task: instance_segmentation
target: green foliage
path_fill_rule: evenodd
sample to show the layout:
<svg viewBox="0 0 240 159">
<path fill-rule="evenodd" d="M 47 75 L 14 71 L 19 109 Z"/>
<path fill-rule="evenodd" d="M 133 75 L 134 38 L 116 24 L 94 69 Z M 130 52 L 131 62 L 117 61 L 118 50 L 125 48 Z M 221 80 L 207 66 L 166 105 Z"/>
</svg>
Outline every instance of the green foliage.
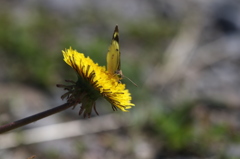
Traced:
<svg viewBox="0 0 240 159">
<path fill-rule="evenodd" d="M 151 121 L 153 122 L 152 125 L 154 125 L 156 133 L 160 135 L 158 136 L 164 141 L 164 145 L 170 149 L 175 150 L 179 150 L 190 145 L 193 140 L 194 134 L 193 136 L 192 125 L 192 118 L 190 113 L 191 107 L 192 106 L 187 106 L 185 107 L 179 107 L 178 109 L 170 110 L 167 112 L 161 113 L 161 115 L 154 116 Z"/>
<path fill-rule="evenodd" d="M 164 111 L 159 112 L 155 110 L 152 114 L 153 114 L 145 124 L 144 130 L 148 133 L 147 134 L 154 137 L 156 141 L 160 141 L 159 145 L 163 145 L 161 147 L 162 154 L 168 155 L 171 154 L 181 154 L 199 156 L 203 155 L 207 156 L 211 154 L 218 149 L 219 153 L 220 157 L 223 150 L 222 147 L 217 147 L 213 145 L 225 144 L 229 142 L 230 138 L 232 138 L 232 134 L 229 130 L 229 125 L 218 123 L 214 123 L 210 120 L 209 116 L 213 113 L 219 110 L 212 109 L 214 110 L 207 112 L 211 114 L 205 114 L 204 120 L 198 117 L 198 112 L 196 112 L 197 106 L 202 104 L 197 101 L 192 102 L 184 102 L 177 106 L 173 106 L 173 109 L 169 109 L 169 105 Z M 203 105 L 203 109 L 205 109 Z"/>
</svg>

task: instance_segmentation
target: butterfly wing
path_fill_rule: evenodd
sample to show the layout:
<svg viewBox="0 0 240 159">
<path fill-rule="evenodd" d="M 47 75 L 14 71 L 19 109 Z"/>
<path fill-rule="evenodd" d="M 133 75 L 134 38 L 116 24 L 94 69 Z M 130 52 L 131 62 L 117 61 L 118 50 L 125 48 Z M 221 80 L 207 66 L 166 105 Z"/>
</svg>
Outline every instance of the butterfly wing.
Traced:
<svg viewBox="0 0 240 159">
<path fill-rule="evenodd" d="M 107 57 L 107 69 L 109 73 L 114 74 L 118 73 L 120 70 L 120 58 L 119 41 L 119 37 L 118 26 L 116 26 L 114 31 L 111 44 L 108 50 Z"/>
</svg>

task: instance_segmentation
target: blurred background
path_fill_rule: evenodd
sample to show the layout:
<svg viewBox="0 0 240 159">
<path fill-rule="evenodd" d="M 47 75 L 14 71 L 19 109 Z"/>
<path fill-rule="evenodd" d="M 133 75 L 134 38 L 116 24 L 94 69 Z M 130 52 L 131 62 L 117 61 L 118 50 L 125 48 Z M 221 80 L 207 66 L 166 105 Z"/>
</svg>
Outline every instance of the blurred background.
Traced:
<svg viewBox="0 0 240 159">
<path fill-rule="evenodd" d="M 103 99 L 97 100 L 97 109 L 100 115 L 93 114 L 89 120 L 78 115 L 79 105 L 74 110 L 70 109 L 51 116 L 4 134 L 0 135 L 0 159 L 26 159 L 35 155 L 37 159 L 49 158 L 60 159 L 95 159 L 162 159 L 169 158 L 173 159 L 198 158 L 240 158 L 240 40 L 240 4 L 238 0 L 151 0 L 147 1 L 139 0 L 120 1 L 100 0 L 73 0 L 69 1 L 57 0 L 48 1 L 44 0 L 38 1 L 24 0 L 26 1 L 0 1 L 0 121 L 1 125 L 44 111 L 64 103 L 59 97 L 65 92 L 55 85 L 63 83 L 65 79 L 77 80 L 76 73 L 63 61 L 62 50 L 71 47 L 85 54 L 101 65 L 106 65 L 106 56 L 115 25 L 118 24 L 120 32 L 121 66 L 124 74 L 135 82 L 138 86 L 137 88 L 126 79 L 123 79 L 132 95 L 135 106 L 127 113 L 119 111 L 113 112 L 110 104 Z"/>
</svg>

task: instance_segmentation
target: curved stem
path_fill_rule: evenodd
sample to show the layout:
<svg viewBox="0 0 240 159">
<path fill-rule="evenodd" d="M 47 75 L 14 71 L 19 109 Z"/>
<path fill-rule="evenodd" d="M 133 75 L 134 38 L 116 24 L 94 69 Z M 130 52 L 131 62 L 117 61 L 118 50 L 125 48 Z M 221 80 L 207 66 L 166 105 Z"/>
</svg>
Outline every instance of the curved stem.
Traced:
<svg viewBox="0 0 240 159">
<path fill-rule="evenodd" d="M 28 117 L 21 119 L 5 125 L 0 126 L 0 134 L 17 128 L 28 124 L 36 121 L 51 115 L 67 109 L 73 106 L 72 105 L 71 103 L 66 103 L 62 105 L 61 105 L 45 111 Z"/>
</svg>

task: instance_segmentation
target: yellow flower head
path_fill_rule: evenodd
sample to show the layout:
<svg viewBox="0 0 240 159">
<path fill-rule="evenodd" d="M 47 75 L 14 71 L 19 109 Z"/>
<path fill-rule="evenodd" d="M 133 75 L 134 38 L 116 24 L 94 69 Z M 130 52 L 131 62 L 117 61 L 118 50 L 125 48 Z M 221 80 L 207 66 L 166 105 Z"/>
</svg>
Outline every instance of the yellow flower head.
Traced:
<svg viewBox="0 0 240 159">
<path fill-rule="evenodd" d="M 111 103 L 113 110 L 117 110 L 117 108 L 123 111 L 127 112 L 126 108 L 127 109 L 131 109 L 130 108 L 135 105 L 131 103 L 131 96 L 128 90 L 126 89 L 124 84 L 118 82 L 119 78 L 108 73 L 105 67 L 98 66 L 98 64 L 93 62 L 89 57 L 85 57 L 83 53 L 79 53 L 71 48 L 63 51 L 64 61 L 74 69 L 78 73 L 78 78 L 77 83 L 69 80 L 66 81 L 72 83 L 71 85 L 58 85 L 58 87 L 62 87 L 69 92 L 63 94 L 62 99 L 67 97 L 67 101 L 73 105 L 73 109 L 77 104 L 81 104 L 81 109 L 80 107 L 79 115 L 83 114 L 85 118 L 86 116 L 90 117 L 92 109 L 93 108 L 98 115 L 96 110 L 95 103 L 98 98 L 102 96 Z"/>
</svg>

